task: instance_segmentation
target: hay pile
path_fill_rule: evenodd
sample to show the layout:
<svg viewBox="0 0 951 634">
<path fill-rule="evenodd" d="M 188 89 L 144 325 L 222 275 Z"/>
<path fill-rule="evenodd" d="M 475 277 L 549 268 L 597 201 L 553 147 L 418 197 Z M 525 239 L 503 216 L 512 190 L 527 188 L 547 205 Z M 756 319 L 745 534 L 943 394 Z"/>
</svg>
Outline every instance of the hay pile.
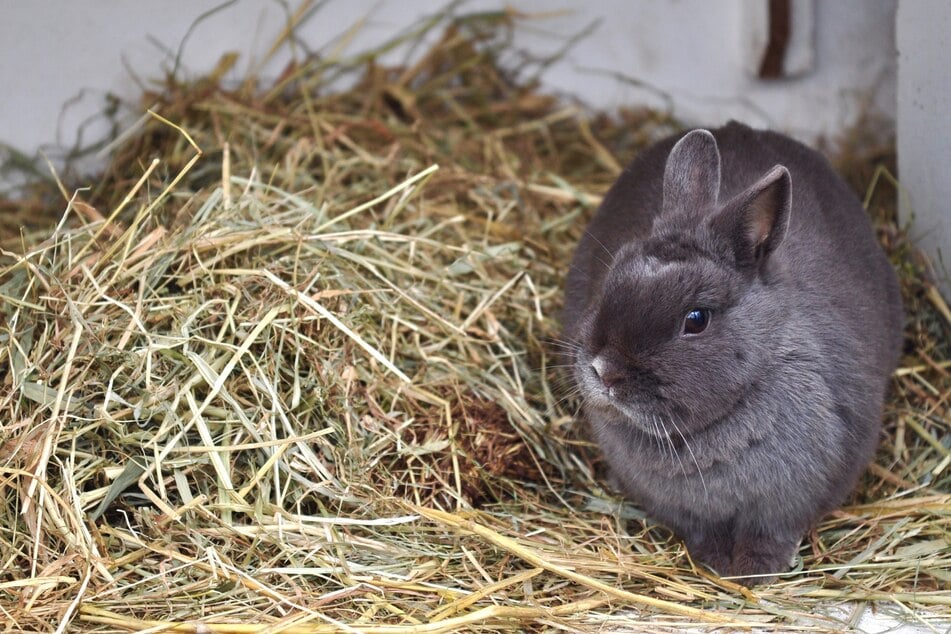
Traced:
<svg viewBox="0 0 951 634">
<path fill-rule="evenodd" d="M 63 222 L 37 240 L 5 249 L 0 281 L 2 397 L 0 442 L 0 608 L 10 629 L 31 631 L 374 632 L 680 630 L 686 627 L 838 628 L 847 626 L 858 608 L 835 612 L 830 603 L 875 601 L 914 622 L 951 616 L 949 530 L 948 309 L 924 282 L 903 234 L 883 217 L 880 232 L 902 273 L 909 312 L 909 351 L 887 410 L 887 434 L 877 462 L 850 506 L 828 518 L 802 546 L 802 566 L 774 586 L 750 592 L 693 567 L 682 545 L 601 486 L 596 453 L 586 444 L 560 382 L 555 347 L 560 290 L 574 242 L 599 197 L 636 149 L 677 127 L 663 114 L 636 111 L 592 120 L 499 68 L 508 24 L 503 15 L 439 20 L 444 37 L 406 68 L 315 59 L 290 67 L 274 86 L 224 89 L 215 81 L 177 83 L 143 99 L 157 111 L 118 147 L 109 170 L 92 190 L 69 194 Z M 360 78 L 350 90 L 328 91 L 328 82 L 349 71 Z M 894 190 L 872 186 L 871 206 L 880 213 Z"/>
</svg>

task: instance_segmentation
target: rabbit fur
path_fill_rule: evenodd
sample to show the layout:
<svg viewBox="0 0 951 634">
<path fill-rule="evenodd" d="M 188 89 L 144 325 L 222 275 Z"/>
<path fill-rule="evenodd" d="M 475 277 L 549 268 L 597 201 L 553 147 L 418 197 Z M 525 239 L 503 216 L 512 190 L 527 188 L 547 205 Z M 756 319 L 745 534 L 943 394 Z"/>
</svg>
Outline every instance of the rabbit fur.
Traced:
<svg viewBox="0 0 951 634">
<path fill-rule="evenodd" d="M 787 137 L 734 122 L 713 131 L 697 130 L 662 141 L 640 153 L 613 185 L 579 243 L 568 274 L 563 322 L 574 382 L 581 396 L 584 415 L 620 489 L 652 517 L 681 536 L 693 558 L 746 584 L 768 581 L 787 569 L 802 536 L 849 494 L 877 448 L 884 396 L 901 349 L 903 317 L 897 279 L 858 200 L 820 154 Z"/>
</svg>

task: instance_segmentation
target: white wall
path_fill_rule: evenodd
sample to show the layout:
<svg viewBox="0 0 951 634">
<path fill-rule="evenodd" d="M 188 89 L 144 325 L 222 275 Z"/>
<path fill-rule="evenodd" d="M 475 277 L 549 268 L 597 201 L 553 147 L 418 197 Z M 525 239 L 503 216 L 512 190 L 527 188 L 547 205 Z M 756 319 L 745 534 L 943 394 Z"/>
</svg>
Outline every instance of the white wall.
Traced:
<svg viewBox="0 0 951 634">
<path fill-rule="evenodd" d="M 751 0 L 507 0 L 517 11 L 536 16 L 522 21 L 515 37 L 518 44 L 540 54 L 562 48 L 568 38 L 596 20 L 595 29 L 542 77 L 550 89 L 571 93 L 593 107 L 604 108 L 641 103 L 664 104 L 661 93 L 671 98 L 677 115 L 691 123 L 716 124 L 732 118 L 784 130 L 806 139 L 836 133 L 853 122 L 858 111 L 866 106 L 883 113 L 887 121 L 894 116 L 895 76 L 893 33 L 895 0 L 841 0 L 816 2 L 815 69 L 799 80 L 760 81 L 747 73 Z M 103 110 L 108 92 L 138 107 L 139 82 L 162 75 L 181 46 L 183 66 L 193 76 L 208 71 L 225 51 L 240 51 L 242 58 L 232 77 L 240 78 L 263 56 L 285 23 L 287 8 L 275 0 L 237 0 L 196 24 L 199 15 L 221 5 L 220 0 L 168 0 L 145 2 L 35 0 L 28 2 L 3 1 L 3 18 L 0 22 L 0 83 L 5 93 L 0 102 L 0 141 L 32 156 L 40 146 L 55 156 L 58 148 L 74 146 L 80 133 L 84 144 L 102 135 L 105 128 L 93 117 Z M 313 49 L 323 49 L 346 29 L 366 19 L 347 50 L 369 49 L 444 4 L 420 0 L 330 0 L 302 25 L 299 38 Z M 470 0 L 459 11 L 493 10 L 506 5 L 505 0 Z M 264 72 L 273 76 L 291 54 L 286 50 Z M 617 78 L 617 74 L 640 82 L 640 86 Z"/>
<path fill-rule="evenodd" d="M 688 124 L 715 125 L 732 118 L 785 131 L 807 141 L 835 135 L 852 125 L 862 111 L 877 115 L 889 134 L 899 103 L 899 155 L 901 181 L 909 194 L 902 209 L 916 217 L 913 235 L 934 255 L 940 250 L 951 258 L 951 137 L 948 133 L 951 54 L 949 0 L 903 0 L 897 5 L 901 66 L 896 97 L 896 0 L 793 0 L 794 6 L 809 5 L 813 10 L 812 69 L 799 78 L 763 82 L 747 71 L 755 54 L 749 46 L 761 0 L 468 0 L 457 12 L 495 10 L 508 6 L 525 15 L 515 32 L 516 45 L 540 56 L 565 47 L 571 36 L 594 27 L 541 77 L 547 89 L 572 96 L 597 109 L 643 104 L 661 107 L 671 103 L 675 114 Z M 242 57 L 229 78 L 237 81 L 253 70 L 262 78 L 275 77 L 295 52 L 287 48 L 262 69 L 257 66 L 300 2 L 272 0 L 161 0 L 157 2 L 118 2 L 114 0 L 0 0 L 0 164 L 5 158 L 4 145 L 35 158 L 41 149 L 56 162 L 68 148 L 102 139 L 110 129 L 102 114 L 110 94 L 123 100 L 121 129 L 142 113 L 141 87 L 171 69 L 180 50 L 182 74 L 194 78 L 208 72 L 225 52 L 236 51 Z M 352 53 L 373 48 L 446 4 L 427 0 L 328 0 L 299 27 L 299 39 L 307 50 L 333 51 L 341 35 L 359 23 L 344 51 Z M 20 181 L 0 172 L 0 191 Z M 387 55 L 386 62 L 402 62 L 406 50 Z M 97 163 L 88 159 L 82 164 L 88 172 Z"/>
<path fill-rule="evenodd" d="M 946 297 L 951 297 L 951 282 L 947 269 L 951 267 L 951 4 L 945 0 L 902 0 L 898 6 L 897 23 L 897 38 L 899 50 L 898 103 L 898 145 L 899 173 L 904 195 L 900 197 L 900 209 L 906 221 L 913 219 L 911 234 L 917 243 L 931 255 L 935 265 L 935 276 Z"/>
</svg>

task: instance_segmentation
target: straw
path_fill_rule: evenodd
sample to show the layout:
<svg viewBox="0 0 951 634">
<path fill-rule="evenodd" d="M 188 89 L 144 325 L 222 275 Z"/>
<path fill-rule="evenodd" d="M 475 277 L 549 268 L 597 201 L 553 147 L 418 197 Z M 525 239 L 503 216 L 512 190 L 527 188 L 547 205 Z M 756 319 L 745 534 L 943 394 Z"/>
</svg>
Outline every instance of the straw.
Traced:
<svg viewBox="0 0 951 634">
<path fill-rule="evenodd" d="M 850 500 L 804 539 L 796 568 L 772 585 L 749 590 L 693 565 L 683 545 L 608 488 L 597 450 L 588 442 L 565 381 L 557 346 L 563 283 L 572 251 L 595 206 L 622 166 L 647 144 L 678 129 L 666 114 L 644 110 L 592 115 L 543 93 L 530 80 L 537 67 L 510 69 L 512 12 L 459 15 L 453 7 L 380 47 L 381 52 L 423 36 L 432 44 L 402 65 L 382 66 L 373 53 L 300 59 L 272 84 L 251 76 L 236 88 L 170 77 L 141 101 L 154 111 L 114 145 L 110 167 L 87 188 L 65 196 L 54 182 L 34 200 L 12 203 L 34 222 L 4 236 L 0 284 L 2 390 L 0 440 L 0 608 L 12 631 L 326 632 L 844 630 L 865 603 L 940 631 L 951 617 L 946 591 L 951 575 L 948 419 L 951 382 L 948 308 L 926 276 L 928 266 L 895 221 L 895 180 L 884 177 L 892 147 L 851 136 L 832 157 L 865 200 L 883 245 L 900 274 L 907 313 L 907 348 L 884 413 L 885 429 L 876 461 Z"/>
</svg>

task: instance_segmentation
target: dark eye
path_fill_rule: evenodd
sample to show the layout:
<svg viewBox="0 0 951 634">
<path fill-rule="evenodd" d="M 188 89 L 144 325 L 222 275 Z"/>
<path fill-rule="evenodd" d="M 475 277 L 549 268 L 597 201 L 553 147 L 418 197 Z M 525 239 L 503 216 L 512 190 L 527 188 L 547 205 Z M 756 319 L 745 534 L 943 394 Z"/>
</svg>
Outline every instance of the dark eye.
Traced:
<svg viewBox="0 0 951 634">
<path fill-rule="evenodd" d="M 683 332 L 684 335 L 696 335 L 702 333 L 708 326 L 710 319 L 710 313 L 709 309 L 703 308 L 694 308 L 688 312 L 684 319 Z"/>
</svg>

